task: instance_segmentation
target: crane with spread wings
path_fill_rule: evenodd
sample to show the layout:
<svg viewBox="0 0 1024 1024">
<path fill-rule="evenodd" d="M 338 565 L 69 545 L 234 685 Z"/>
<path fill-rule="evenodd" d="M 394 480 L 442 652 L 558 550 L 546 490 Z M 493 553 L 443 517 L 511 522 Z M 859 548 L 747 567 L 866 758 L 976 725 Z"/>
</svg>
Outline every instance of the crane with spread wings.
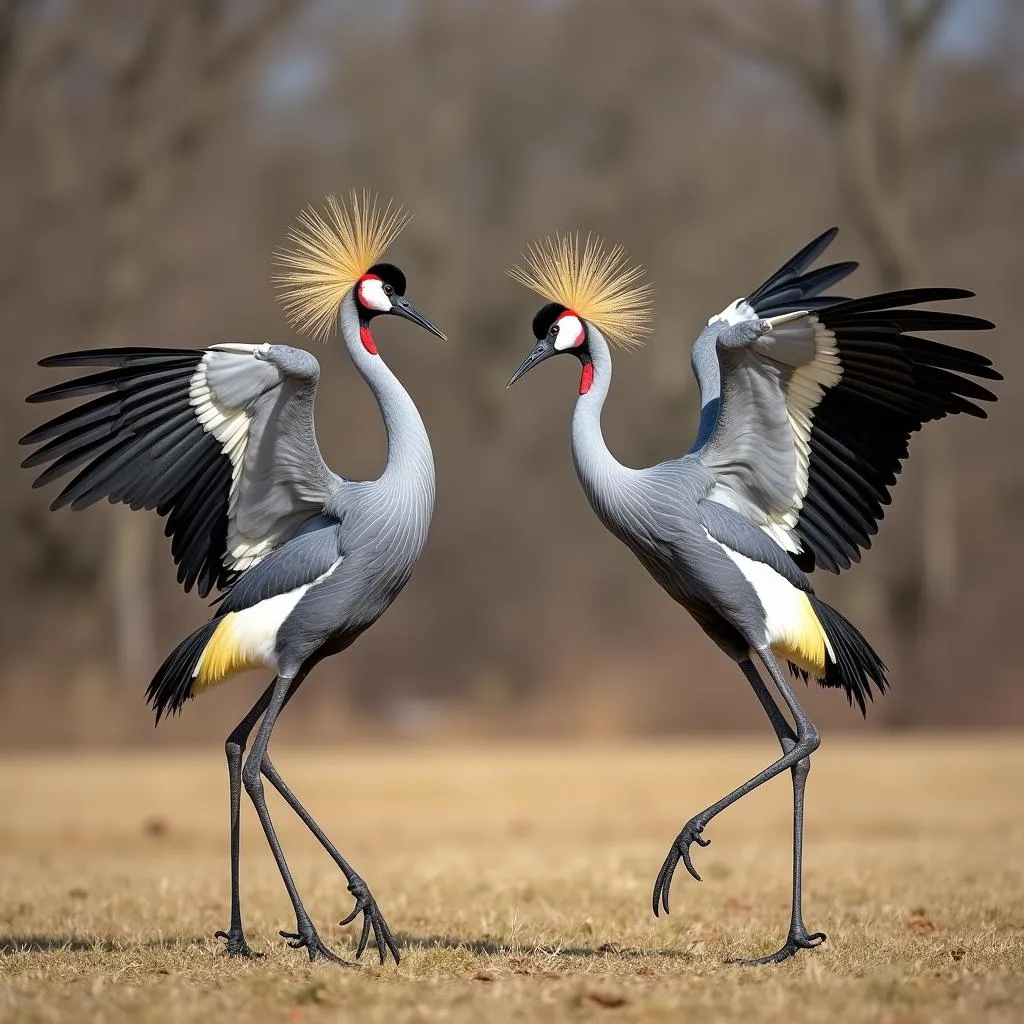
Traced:
<svg viewBox="0 0 1024 1024">
<path fill-rule="evenodd" d="M 372 933 L 382 964 L 389 950 L 397 963 L 399 948 L 366 883 L 345 860 L 285 783 L 268 756 L 269 738 L 279 715 L 317 662 L 348 647 L 383 614 L 410 578 L 426 540 L 435 498 L 434 460 L 424 424 L 411 397 L 377 351 L 371 324 L 380 315 L 401 316 L 443 339 L 443 333 L 407 300 L 405 274 L 382 256 L 408 219 L 402 210 L 353 192 L 347 205 L 330 196 L 323 211 L 305 209 L 280 258 L 279 280 L 286 312 L 298 328 L 326 340 L 337 321 L 348 355 L 379 404 L 388 442 L 387 465 L 378 480 L 356 482 L 332 471 L 321 456 L 313 425 L 320 366 L 312 353 L 276 344 L 215 344 L 198 350 L 136 347 L 71 352 L 43 359 L 41 366 L 101 369 L 29 395 L 29 403 L 93 397 L 31 431 L 21 443 L 38 446 L 22 465 L 46 467 L 34 482 L 38 487 L 76 471 L 51 506 L 82 509 L 104 498 L 164 516 L 180 584 L 204 597 L 219 590 L 214 615 L 170 652 L 146 693 L 157 717 L 180 711 L 187 701 L 249 669 L 270 670 L 275 677 L 226 741 L 230 793 L 231 923 L 219 933 L 231 955 L 254 956 L 243 932 L 239 899 L 239 812 L 243 785 L 255 807 L 296 913 L 296 931 L 280 934 L 313 958 L 343 962 L 321 940 L 297 891 L 266 804 L 262 779 L 266 778 L 304 822 L 343 872 L 356 905 L 342 926 L 363 915 L 357 960 Z M 257 722 L 260 728 L 243 766 L 243 752 Z"/>
<path fill-rule="evenodd" d="M 984 330 L 994 325 L 971 315 L 917 308 L 920 304 L 971 297 L 972 293 L 956 288 L 917 288 L 851 299 L 822 294 L 856 269 L 850 261 L 809 269 L 837 234 L 834 228 L 817 237 L 754 291 L 711 318 L 692 348 L 692 365 L 700 390 L 701 411 L 696 439 L 689 453 L 646 469 L 621 465 L 605 444 L 600 419 L 613 372 L 609 344 L 636 345 L 649 332 L 650 290 L 620 247 L 607 249 L 591 237 L 557 236 L 531 246 L 511 276 L 547 301 L 533 319 L 534 346 L 508 384 L 551 356 L 567 353 L 581 362 L 581 377 L 570 437 L 576 470 L 589 502 L 604 525 L 631 549 L 656 581 L 693 616 L 710 638 L 737 663 L 772 723 L 783 757 L 687 822 L 672 845 L 654 885 L 652 910 L 668 912 L 671 881 L 680 859 L 696 880 L 690 846 L 709 844 L 703 832 L 714 817 L 747 793 L 786 770 L 791 771 L 794 805 L 792 911 L 787 940 L 777 952 L 742 963 L 778 963 L 826 938 L 805 928 L 801 901 L 804 789 L 819 733 L 798 702 L 782 669 L 842 690 L 864 713 L 869 700 L 888 687 L 886 667 L 862 635 L 842 614 L 815 596 L 806 573 L 819 567 L 836 573 L 849 567 L 871 543 L 914 433 L 926 422 L 959 413 L 985 417 L 981 403 L 996 397 L 977 381 L 1002 379 L 985 356 L 918 336 L 936 331 Z M 791 725 L 755 666 L 755 656 L 767 672 L 792 718 Z"/>
</svg>

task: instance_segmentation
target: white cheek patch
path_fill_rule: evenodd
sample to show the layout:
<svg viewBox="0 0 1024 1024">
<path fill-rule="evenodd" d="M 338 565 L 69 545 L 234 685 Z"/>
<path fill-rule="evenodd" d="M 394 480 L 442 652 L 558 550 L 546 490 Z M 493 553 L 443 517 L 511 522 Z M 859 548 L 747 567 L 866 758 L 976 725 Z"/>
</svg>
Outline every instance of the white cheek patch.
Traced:
<svg viewBox="0 0 1024 1024">
<path fill-rule="evenodd" d="M 378 311 L 385 312 L 391 309 L 392 304 L 384 289 L 383 282 L 377 278 L 366 278 L 359 283 L 359 299 L 366 308 Z"/>
<path fill-rule="evenodd" d="M 584 337 L 584 329 L 582 323 L 578 317 L 569 313 L 565 313 L 557 321 L 559 332 L 554 344 L 556 350 L 565 350 L 582 344 Z"/>
</svg>

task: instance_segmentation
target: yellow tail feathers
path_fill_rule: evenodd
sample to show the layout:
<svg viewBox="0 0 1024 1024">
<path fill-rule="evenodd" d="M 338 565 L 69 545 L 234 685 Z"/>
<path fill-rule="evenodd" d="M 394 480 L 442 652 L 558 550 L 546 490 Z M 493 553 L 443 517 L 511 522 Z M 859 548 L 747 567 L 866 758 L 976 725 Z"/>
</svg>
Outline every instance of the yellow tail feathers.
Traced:
<svg viewBox="0 0 1024 1024">
<path fill-rule="evenodd" d="M 827 666 L 826 655 L 834 656 L 827 637 L 806 594 L 800 592 L 798 600 L 801 612 L 799 622 L 795 622 L 787 629 L 785 634 L 774 639 L 770 647 L 776 655 L 789 661 L 818 678 L 822 678 L 825 674 Z"/>
<path fill-rule="evenodd" d="M 251 649 L 241 644 L 235 628 L 237 614 L 233 612 L 225 615 L 207 644 L 200 659 L 192 682 L 191 691 L 193 696 L 225 681 L 235 674 L 263 666 L 264 662 Z"/>
</svg>

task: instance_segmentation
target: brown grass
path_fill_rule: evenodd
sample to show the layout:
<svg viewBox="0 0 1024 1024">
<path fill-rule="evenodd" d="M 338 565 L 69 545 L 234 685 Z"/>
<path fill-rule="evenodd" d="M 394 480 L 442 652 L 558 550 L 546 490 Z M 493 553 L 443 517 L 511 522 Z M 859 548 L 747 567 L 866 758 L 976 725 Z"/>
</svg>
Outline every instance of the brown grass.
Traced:
<svg viewBox="0 0 1024 1024">
<path fill-rule="evenodd" d="M 211 936 L 228 921 L 225 784 L 219 752 L 5 760 L 0 767 L 0 1020 L 328 1021 L 739 1021 L 1018 1021 L 1024 1018 L 1024 752 L 1018 738 L 825 741 L 808 784 L 807 925 L 830 933 L 828 944 L 780 968 L 752 970 L 723 965 L 727 956 L 771 952 L 782 939 L 788 910 L 789 794 L 785 779 L 763 789 L 711 824 L 712 847 L 696 852 L 704 884 L 678 876 L 669 920 L 651 917 L 649 889 L 669 843 L 684 819 L 776 755 L 771 743 L 592 748 L 278 750 L 277 763 L 307 804 L 369 882 L 405 948 L 401 968 L 313 966 L 276 936 L 294 923 L 273 862 L 250 812 L 243 836 L 243 897 L 250 941 L 267 953 L 255 964 L 227 960 Z M 325 939 L 350 954 L 353 935 L 336 927 L 351 905 L 342 878 L 285 807 L 270 802 L 302 891 Z"/>
</svg>

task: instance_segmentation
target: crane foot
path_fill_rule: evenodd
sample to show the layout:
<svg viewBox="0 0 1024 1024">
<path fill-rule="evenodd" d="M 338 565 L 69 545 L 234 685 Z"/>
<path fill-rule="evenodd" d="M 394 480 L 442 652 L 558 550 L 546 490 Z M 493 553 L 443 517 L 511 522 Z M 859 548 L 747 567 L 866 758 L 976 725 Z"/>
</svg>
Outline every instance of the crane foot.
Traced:
<svg viewBox="0 0 1024 1024">
<path fill-rule="evenodd" d="M 764 957 L 748 959 L 742 958 L 729 959 L 726 963 L 744 966 L 761 966 L 781 963 L 793 957 L 801 949 L 810 949 L 821 945 L 826 939 L 825 933 L 820 932 L 809 934 L 803 928 L 798 931 L 791 932 L 782 948 L 775 953 Z"/>
<path fill-rule="evenodd" d="M 707 823 L 698 816 L 687 823 L 674 841 L 659 873 L 655 883 L 652 900 L 652 905 L 655 916 L 659 916 L 660 908 L 669 914 L 669 894 L 675 870 L 681 858 L 690 875 L 697 881 L 701 881 L 701 877 L 694 868 L 690 852 L 691 844 L 696 843 L 702 847 L 710 846 L 710 840 L 702 838 L 702 832 Z"/>
<path fill-rule="evenodd" d="M 253 950 L 248 944 L 241 929 L 234 929 L 227 931 L 220 930 L 215 933 L 215 938 L 223 939 L 226 945 L 225 951 L 228 956 L 256 959 L 262 957 L 263 954 Z"/>
<path fill-rule="evenodd" d="M 401 962 L 398 946 L 371 893 L 361 878 L 355 876 L 347 887 L 355 899 L 355 907 L 347 917 L 340 922 L 340 926 L 345 926 L 353 922 L 359 914 L 363 914 L 362 930 L 355 958 L 360 959 L 367 946 L 371 931 L 378 953 L 381 966 L 386 962 L 388 951 L 393 956 L 396 966 Z"/>
<path fill-rule="evenodd" d="M 293 933 L 282 931 L 278 932 L 282 938 L 289 940 L 288 944 L 292 949 L 306 948 L 311 962 L 320 957 L 341 966 L 351 967 L 356 966 L 343 960 L 327 947 L 320 938 L 311 922 L 305 920 L 297 923 L 297 932 Z"/>
</svg>

